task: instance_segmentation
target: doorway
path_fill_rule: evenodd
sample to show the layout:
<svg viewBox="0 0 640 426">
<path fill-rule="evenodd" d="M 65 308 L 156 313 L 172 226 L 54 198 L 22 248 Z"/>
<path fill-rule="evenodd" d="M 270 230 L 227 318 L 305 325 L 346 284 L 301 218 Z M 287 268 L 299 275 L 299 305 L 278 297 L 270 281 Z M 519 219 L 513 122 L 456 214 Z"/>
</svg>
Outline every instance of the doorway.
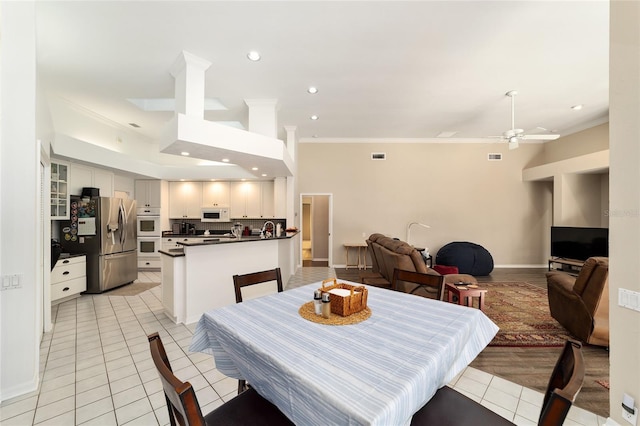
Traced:
<svg viewBox="0 0 640 426">
<path fill-rule="evenodd" d="M 331 259 L 332 245 L 332 194 L 300 194 L 300 204 L 301 202 L 300 211 L 302 212 L 301 229 L 302 238 L 301 251 L 302 267 L 318 266 L 330 267 L 332 263 Z"/>
</svg>

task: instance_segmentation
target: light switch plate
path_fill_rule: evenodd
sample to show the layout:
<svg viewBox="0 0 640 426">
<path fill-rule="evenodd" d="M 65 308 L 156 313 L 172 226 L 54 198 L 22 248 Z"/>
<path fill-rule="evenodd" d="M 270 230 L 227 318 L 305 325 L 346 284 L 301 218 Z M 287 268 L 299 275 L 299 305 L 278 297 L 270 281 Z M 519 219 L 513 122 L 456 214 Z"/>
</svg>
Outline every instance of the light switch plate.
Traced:
<svg viewBox="0 0 640 426">
<path fill-rule="evenodd" d="M 640 293 L 631 290 L 620 288 L 619 291 L 618 304 L 619 306 L 638 311 L 640 311 Z"/>
</svg>

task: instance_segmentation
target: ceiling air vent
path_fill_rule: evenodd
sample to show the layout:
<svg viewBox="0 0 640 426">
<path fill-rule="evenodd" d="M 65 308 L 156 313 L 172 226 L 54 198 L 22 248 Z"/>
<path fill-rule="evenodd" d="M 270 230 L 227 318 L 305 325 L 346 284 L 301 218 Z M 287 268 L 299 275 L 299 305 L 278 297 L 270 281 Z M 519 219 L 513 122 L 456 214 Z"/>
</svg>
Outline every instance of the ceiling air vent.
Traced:
<svg viewBox="0 0 640 426">
<path fill-rule="evenodd" d="M 386 153 L 371 153 L 371 160 L 386 160 Z"/>
<path fill-rule="evenodd" d="M 489 153 L 488 156 L 488 160 L 491 161 L 501 161 L 502 159 L 502 153 Z"/>
</svg>

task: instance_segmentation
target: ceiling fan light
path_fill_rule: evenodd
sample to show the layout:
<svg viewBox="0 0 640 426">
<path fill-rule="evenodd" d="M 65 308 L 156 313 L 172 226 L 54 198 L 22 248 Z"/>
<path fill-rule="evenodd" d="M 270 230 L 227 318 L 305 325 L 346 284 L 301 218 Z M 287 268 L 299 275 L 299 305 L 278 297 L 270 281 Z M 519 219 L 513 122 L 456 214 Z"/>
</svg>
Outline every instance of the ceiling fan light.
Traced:
<svg viewBox="0 0 640 426">
<path fill-rule="evenodd" d="M 508 142 L 511 143 L 518 143 L 518 141 L 519 141 L 517 136 L 511 136 L 510 138 L 509 136 Z"/>
</svg>

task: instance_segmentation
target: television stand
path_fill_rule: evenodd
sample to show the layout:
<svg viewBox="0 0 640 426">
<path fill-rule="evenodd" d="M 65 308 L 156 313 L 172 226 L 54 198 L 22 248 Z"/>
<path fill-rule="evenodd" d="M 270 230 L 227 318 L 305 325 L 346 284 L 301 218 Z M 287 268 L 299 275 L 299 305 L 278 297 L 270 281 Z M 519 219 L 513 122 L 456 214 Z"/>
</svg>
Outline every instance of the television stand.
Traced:
<svg viewBox="0 0 640 426">
<path fill-rule="evenodd" d="M 578 275 L 585 262 L 579 260 L 571 259 L 556 257 L 550 257 L 548 261 L 548 270 L 551 271 L 552 269 L 568 273 L 574 275 Z M 560 265 L 559 267 L 555 267 L 556 264 Z"/>
</svg>

